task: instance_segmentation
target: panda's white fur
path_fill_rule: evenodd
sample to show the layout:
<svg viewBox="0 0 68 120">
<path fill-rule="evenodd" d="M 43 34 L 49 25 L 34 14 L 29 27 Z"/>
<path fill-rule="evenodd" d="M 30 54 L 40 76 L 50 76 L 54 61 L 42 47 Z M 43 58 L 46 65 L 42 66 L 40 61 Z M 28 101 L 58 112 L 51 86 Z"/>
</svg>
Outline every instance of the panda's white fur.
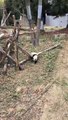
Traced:
<svg viewBox="0 0 68 120">
<path fill-rule="evenodd" d="M 35 52 L 31 52 L 30 56 L 33 57 L 35 55 L 37 55 L 37 53 Z"/>
<path fill-rule="evenodd" d="M 33 56 L 33 61 L 36 62 L 37 62 L 38 58 L 38 56 L 36 55 Z"/>
<path fill-rule="evenodd" d="M 35 62 L 36 63 L 38 59 L 38 56 L 36 52 L 32 52 L 31 55 L 31 57 L 34 63 Z"/>
</svg>

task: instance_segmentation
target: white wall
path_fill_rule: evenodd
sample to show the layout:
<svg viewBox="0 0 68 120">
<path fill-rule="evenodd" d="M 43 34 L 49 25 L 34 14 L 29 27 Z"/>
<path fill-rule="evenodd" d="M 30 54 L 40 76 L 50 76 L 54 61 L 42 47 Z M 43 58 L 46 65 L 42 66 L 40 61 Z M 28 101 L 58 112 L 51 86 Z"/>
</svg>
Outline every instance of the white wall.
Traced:
<svg viewBox="0 0 68 120">
<path fill-rule="evenodd" d="M 64 27 L 68 26 L 67 25 L 67 21 L 68 17 L 67 19 L 68 15 L 67 13 L 66 15 L 61 17 L 61 16 L 56 18 L 56 16 L 50 16 L 46 14 L 46 25 L 51 26 Z"/>
</svg>

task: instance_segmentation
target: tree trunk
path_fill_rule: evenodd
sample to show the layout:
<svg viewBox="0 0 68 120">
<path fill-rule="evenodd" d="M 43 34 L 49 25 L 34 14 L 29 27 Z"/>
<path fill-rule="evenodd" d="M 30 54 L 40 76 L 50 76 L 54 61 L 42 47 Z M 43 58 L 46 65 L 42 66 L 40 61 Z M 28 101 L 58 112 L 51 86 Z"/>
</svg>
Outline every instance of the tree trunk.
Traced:
<svg viewBox="0 0 68 120">
<path fill-rule="evenodd" d="M 6 26 L 6 24 L 5 20 L 7 16 L 6 6 L 5 1 L 5 0 L 4 1 L 3 12 L 3 16 L 1 22 L 1 26 Z"/>
<path fill-rule="evenodd" d="M 40 30 L 44 31 L 42 30 L 44 30 L 43 20 L 41 20 L 41 25 Z"/>
<path fill-rule="evenodd" d="M 40 29 L 41 18 L 42 12 L 42 0 L 39 0 L 38 5 L 38 9 L 37 22 L 37 27 L 36 40 L 36 45 L 39 45 L 39 41 Z"/>
<path fill-rule="evenodd" d="M 31 28 L 32 21 L 32 18 L 30 5 L 30 0 L 25 0 L 26 6 L 27 15 L 29 22 Z"/>
<path fill-rule="evenodd" d="M 35 39 L 35 34 L 33 30 L 33 26 L 32 17 L 30 5 L 30 0 L 25 0 L 26 4 L 27 16 L 29 21 L 30 29 L 31 33 L 32 31 L 31 37 L 31 41 L 33 45 L 35 45 L 36 37 Z"/>
</svg>

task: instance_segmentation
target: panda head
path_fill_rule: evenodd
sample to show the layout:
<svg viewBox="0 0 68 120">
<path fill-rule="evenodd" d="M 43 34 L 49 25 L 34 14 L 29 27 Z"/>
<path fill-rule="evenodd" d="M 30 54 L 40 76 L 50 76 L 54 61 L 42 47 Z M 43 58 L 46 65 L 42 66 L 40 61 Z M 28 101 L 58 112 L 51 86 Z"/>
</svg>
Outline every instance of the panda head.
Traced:
<svg viewBox="0 0 68 120">
<path fill-rule="evenodd" d="M 38 55 L 34 55 L 33 58 L 33 62 L 36 63 L 37 63 L 38 59 Z"/>
<path fill-rule="evenodd" d="M 31 54 L 31 58 L 34 63 L 37 63 L 38 59 L 38 57 L 37 53 L 33 52 Z"/>
<path fill-rule="evenodd" d="M 37 55 L 37 53 L 35 52 L 31 52 L 30 56 L 33 57 L 35 55 Z"/>
</svg>

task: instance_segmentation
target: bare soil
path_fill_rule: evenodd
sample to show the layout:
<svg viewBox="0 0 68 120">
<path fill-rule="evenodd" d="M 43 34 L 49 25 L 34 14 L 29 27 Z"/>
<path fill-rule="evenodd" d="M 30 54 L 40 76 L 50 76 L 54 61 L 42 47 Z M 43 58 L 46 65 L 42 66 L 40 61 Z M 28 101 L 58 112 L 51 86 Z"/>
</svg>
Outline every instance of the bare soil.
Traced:
<svg viewBox="0 0 68 120">
<path fill-rule="evenodd" d="M 43 109 L 43 113 L 40 119 L 41 120 L 68 120 L 68 41 L 66 41 L 65 43 L 64 41 L 63 49 L 61 50 L 56 63 L 56 68 L 54 72 L 53 79 L 56 79 L 57 80 L 55 84 L 54 83 L 52 87 L 51 87 L 46 95 L 46 98 L 44 98 L 48 101 L 46 101 Z"/>
</svg>

